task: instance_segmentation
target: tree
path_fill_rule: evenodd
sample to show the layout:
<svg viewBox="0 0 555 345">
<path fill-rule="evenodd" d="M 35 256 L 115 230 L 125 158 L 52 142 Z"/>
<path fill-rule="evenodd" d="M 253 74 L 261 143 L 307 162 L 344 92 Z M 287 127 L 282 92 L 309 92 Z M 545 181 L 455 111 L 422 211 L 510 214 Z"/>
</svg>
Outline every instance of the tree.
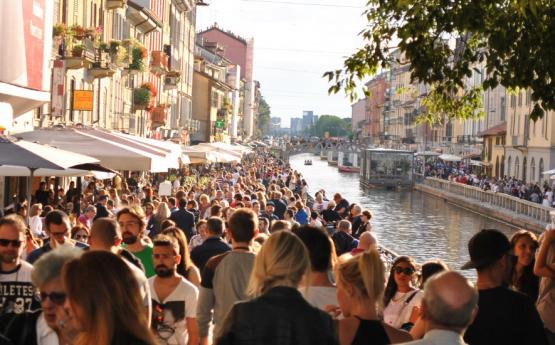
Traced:
<svg viewBox="0 0 555 345">
<path fill-rule="evenodd" d="M 391 53 L 397 49 L 410 65 L 411 78 L 431 86 L 432 90 L 427 97 L 425 118 L 433 123 L 445 115 L 456 118 L 465 118 L 477 115 L 475 109 L 481 96 L 481 88 L 464 89 L 464 78 L 470 76 L 473 69 L 480 64 L 485 64 L 483 88 L 493 88 L 500 84 L 509 89 L 530 88 L 532 100 L 536 102 L 530 117 L 535 120 L 542 117 L 545 110 L 555 110 L 555 19 L 555 0 L 491 0 L 487 1 L 465 0 L 450 1 L 442 0 L 368 0 L 365 15 L 369 23 L 361 34 L 365 41 L 365 45 L 344 61 L 344 68 L 323 74 L 332 85 L 329 89 L 331 94 L 343 90 L 354 99 L 361 80 L 376 73 L 380 69 L 387 69 L 392 62 Z M 364 93 L 368 95 L 368 90 L 362 87 Z"/>
<path fill-rule="evenodd" d="M 351 128 L 349 123 L 343 119 L 333 115 L 321 115 L 318 120 L 312 131 L 312 135 L 319 136 L 317 137 L 323 138 L 326 132 L 332 137 L 346 137 L 351 135 Z"/>
<path fill-rule="evenodd" d="M 271 115 L 271 109 L 270 107 L 265 100 L 263 96 L 260 96 L 258 111 L 258 128 L 261 134 L 263 135 L 269 133 L 270 129 Z"/>
</svg>

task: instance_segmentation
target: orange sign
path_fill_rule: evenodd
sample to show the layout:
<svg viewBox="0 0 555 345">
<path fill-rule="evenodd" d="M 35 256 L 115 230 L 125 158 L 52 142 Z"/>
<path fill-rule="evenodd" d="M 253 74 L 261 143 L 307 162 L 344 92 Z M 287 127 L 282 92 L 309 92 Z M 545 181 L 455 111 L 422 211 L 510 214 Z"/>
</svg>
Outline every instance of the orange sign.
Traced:
<svg viewBox="0 0 555 345">
<path fill-rule="evenodd" d="M 93 111 L 93 106 L 94 92 L 91 90 L 74 90 L 73 97 L 73 110 L 89 111 Z"/>
</svg>

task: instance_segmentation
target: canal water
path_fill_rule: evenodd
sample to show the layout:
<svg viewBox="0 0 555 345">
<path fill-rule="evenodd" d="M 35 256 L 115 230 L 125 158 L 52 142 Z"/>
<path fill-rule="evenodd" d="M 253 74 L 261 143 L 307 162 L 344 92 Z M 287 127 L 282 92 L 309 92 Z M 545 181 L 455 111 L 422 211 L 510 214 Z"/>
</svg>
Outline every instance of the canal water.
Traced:
<svg viewBox="0 0 555 345">
<path fill-rule="evenodd" d="M 467 244 L 472 235 L 484 228 L 496 228 L 509 236 L 516 231 L 514 227 L 480 215 L 430 195 L 417 191 L 389 191 L 377 189 L 365 189 L 360 186 L 358 174 L 339 173 L 336 166 L 329 166 L 327 162 L 311 154 L 301 154 L 290 157 L 291 166 L 302 173 L 308 183 L 310 195 L 323 188 L 330 199 L 335 192 L 339 192 L 351 203 L 359 203 L 364 208 L 371 210 L 373 217 L 371 222 L 373 231 L 377 236 L 380 244 L 401 255 L 410 255 L 420 263 L 433 259 L 441 259 L 447 263 L 451 269 L 458 270 L 469 258 Z M 469 278 L 475 277 L 475 272 L 472 270 L 463 272 Z M 306 167 L 303 162 L 310 158 L 314 164 Z"/>
</svg>

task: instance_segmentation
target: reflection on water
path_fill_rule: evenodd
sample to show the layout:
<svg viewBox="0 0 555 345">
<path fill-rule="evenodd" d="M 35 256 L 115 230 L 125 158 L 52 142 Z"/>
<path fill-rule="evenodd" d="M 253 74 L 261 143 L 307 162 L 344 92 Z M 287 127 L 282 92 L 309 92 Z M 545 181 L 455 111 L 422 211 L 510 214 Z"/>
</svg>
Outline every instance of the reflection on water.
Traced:
<svg viewBox="0 0 555 345">
<path fill-rule="evenodd" d="M 290 163 L 293 168 L 302 172 L 308 183 L 311 195 L 320 189 L 325 189 L 328 197 L 331 198 L 333 193 L 339 192 L 351 203 L 356 202 L 373 212 L 372 227 L 382 245 L 400 254 L 413 256 L 420 263 L 437 258 L 444 260 L 453 269 L 457 269 L 468 260 L 467 243 L 474 233 L 483 228 L 497 228 L 509 236 L 516 230 L 511 226 L 458 207 L 443 200 L 417 191 L 364 190 L 359 184 L 358 174 L 339 173 L 336 167 L 331 166 L 317 157 L 309 154 L 291 156 Z M 313 165 L 308 167 L 303 164 L 305 159 L 312 159 Z M 466 276 L 475 277 L 474 271 L 465 271 Z"/>
</svg>

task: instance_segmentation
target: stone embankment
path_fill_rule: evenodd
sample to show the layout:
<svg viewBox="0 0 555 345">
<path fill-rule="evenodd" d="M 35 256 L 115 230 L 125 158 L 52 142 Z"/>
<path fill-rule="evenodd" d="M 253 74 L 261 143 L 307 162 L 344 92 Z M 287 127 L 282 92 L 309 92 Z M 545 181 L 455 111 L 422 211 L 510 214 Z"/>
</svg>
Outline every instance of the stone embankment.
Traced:
<svg viewBox="0 0 555 345">
<path fill-rule="evenodd" d="M 465 185 L 440 179 L 427 177 L 420 183 L 416 183 L 414 189 L 430 194 L 477 213 L 509 224 L 516 227 L 531 230 L 539 233 L 543 231 L 547 224 L 551 223 L 551 217 L 550 213 L 554 209 L 535 203 L 517 198 L 510 195 L 488 191 L 484 191 L 479 188 Z"/>
</svg>

